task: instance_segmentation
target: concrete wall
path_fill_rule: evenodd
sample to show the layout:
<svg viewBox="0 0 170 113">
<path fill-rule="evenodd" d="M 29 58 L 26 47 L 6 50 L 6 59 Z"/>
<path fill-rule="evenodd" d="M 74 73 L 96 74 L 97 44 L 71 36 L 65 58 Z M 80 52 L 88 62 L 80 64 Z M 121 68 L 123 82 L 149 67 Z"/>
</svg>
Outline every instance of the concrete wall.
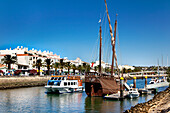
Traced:
<svg viewBox="0 0 170 113">
<path fill-rule="evenodd" d="M 38 77 L 1 77 L 0 80 L 0 89 L 8 89 L 15 88 L 26 87 L 41 86 L 45 86 L 47 82 L 50 78 L 51 77 L 40 77 L 36 76 Z"/>
</svg>

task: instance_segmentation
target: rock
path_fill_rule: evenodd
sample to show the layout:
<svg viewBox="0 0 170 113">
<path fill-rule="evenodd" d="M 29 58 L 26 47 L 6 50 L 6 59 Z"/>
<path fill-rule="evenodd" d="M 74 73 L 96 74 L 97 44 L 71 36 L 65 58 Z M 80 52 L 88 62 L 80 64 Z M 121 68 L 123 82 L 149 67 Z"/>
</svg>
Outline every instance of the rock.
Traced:
<svg viewBox="0 0 170 113">
<path fill-rule="evenodd" d="M 145 113 L 148 112 L 151 107 L 157 105 L 161 100 L 161 99 L 165 97 L 165 95 L 170 94 L 170 90 L 169 86 L 166 90 L 158 93 L 152 98 L 154 99 L 152 99 L 147 102 L 135 105 L 135 106 L 130 108 L 130 110 L 127 110 L 124 112 L 128 113 L 132 113 L 130 112 L 134 113 L 143 112 Z M 158 111 L 161 112 L 170 111 L 170 108 L 169 108 L 166 110 Z M 154 112 L 154 109 L 153 110 Z"/>
</svg>

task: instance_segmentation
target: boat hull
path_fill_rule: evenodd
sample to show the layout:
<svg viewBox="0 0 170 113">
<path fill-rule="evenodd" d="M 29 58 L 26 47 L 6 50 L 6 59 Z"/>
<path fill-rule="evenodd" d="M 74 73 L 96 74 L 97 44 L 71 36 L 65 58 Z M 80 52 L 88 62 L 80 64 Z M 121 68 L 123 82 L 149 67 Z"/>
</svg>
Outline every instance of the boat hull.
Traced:
<svg viewBox="0 0 170 113">
<path fill-rule="evenodd" d="M 146 85 L 146 88 L 149 89 L 154 89 L 160 87 L 169 86 L 169 84 L 166 80 L 165 82 L 163 82 L 152 84 Z"/>
<path fill-rule="evenodd" d="M 47 94 L 48 93 L 55 93 L 59 94 L 66 93 L 81 92 L 83 92 L 83 86 L 81 86 L 77 88 L 64 87 L 50 86 L 45 86 Z"/>
<path fill-rule="evenodd" d="M 132 93 L 130 94 L 128 94 L 127 97 L 130 98 L 138 98 L 139 97 L 139 93 L 134 94 Z"/>
<path fill-rule="evenodd" d="M 107 75 L 106 76 L 104 75 L 96 76 L 92 74 L 93 75 L 86 75 L 85 78 L 85 91 L 88 96 L 101 96 L 99 97 L 103 96 L 102 97 L 108 94 L 113 94 L 118 92 L 119 90 L 120 92 L 120 88 L 119 81 L 115 81 L 117 80 L 113 77 L 111 77 Z"/>
</svg>

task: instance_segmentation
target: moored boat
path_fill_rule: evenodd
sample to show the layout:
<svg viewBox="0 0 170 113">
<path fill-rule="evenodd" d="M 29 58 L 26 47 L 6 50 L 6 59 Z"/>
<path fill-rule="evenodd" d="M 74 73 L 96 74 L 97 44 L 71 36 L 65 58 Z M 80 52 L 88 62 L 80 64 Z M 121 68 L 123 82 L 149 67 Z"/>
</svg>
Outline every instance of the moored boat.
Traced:
<svg viewBox="0 0 170 113">
<path fill-rule="evenodd" d="M 50 81 L 49 79 L 46 86 L 45 87 L 47 91 L 47 93 L 67 93 L 78 92 L 82 92 L 84 87 L 82 85 L 82 81 L 80 77 L 81 76 L 73 76 L 62 75 L 58 76 L 51 76 L 51 77 Z"/>
<path fill-rule="evenodd" d="M 131 98 L 135 98 L 139 97 L 140 93 L 139 93 L 137 88 L 133 88 L 132 84 L 131 86 L 130 84 L 130 89 L 129 89 L 127 97 Z"/>
<path fill-rule="evenodd" d="M 161 79 L 156 78 L 152 78 L 148 85 L 146 85 L 146 88 L 149 89 L 154 89 L 160 87 L 169 86 L 169 82 L 167 81 L 165 77 Z"/>
</svg>

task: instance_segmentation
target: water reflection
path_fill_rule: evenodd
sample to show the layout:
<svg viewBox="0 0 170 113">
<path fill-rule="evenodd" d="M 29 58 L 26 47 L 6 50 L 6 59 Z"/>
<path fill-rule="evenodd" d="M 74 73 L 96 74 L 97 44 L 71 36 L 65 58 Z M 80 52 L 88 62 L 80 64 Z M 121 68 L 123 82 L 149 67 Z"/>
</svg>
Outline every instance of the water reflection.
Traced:
<svg viewBox="0 0 170 113">
<path fill-rule="evenodd" d="M 59 94 L 61 95 L 55 94 L 46 94 L 45 91 L 44 87 L 34 87 L 30 88 L 24 88 L 16 89 L 4 90 L 0 90 L 0 113 L 13 112 L 60 112 L 88 112 L 118 112 L 116 113 L 122 112 L 139 103 L 147 101 L 152 98 L 153 98 L 154 94 L 148 95 L 143 95 L 136 99 L 124 99 L 123 101 L 111 100 L 106 100 L 100 97 L 87 97 L 86 93 L 85 92 L 81 93 L 75 93 Z M 159 89 L 160 92 L 168 87 L 164 87 Z"/>
<path fill-rule="evenodd" d="M 50 109 L 51 111 L 60 112 L 75 112 L 75 111 L 79 112 L 81 108 L 83 113 L 83 106 L 84 108 L 83 104 L 84 102 L 83 97 L 84 99 L 83 94 L 85 97 L 84 93 L 67 93 L 65 94 L 49 94 L 45 95 L 47 96 L 47 102 L 49 103 Z"/>
</svg>

